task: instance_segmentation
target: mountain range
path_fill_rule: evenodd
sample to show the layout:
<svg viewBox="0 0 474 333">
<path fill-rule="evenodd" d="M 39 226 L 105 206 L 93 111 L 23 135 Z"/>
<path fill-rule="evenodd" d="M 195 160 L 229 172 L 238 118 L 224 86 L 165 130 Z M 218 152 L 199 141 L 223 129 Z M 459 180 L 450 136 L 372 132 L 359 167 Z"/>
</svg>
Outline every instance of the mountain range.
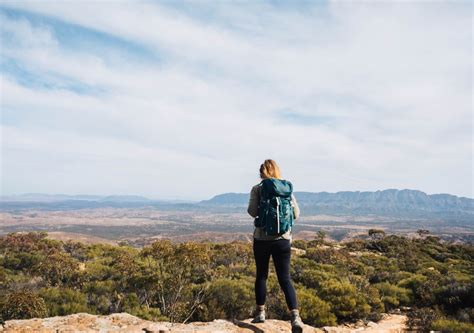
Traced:
<svg viewBox="0 0 474 333">
<path fill-rule="evenodd" d="M 363 215 L 370 214 L 409 217 L 431 217 L 435 216 L 460 218 L 469 220 L 474 224 L 474 199 L 447 194 L 435 194 L 429 195 L 419 190 L 407 190 L 388 189 L 379 191 L 343 191 L 334 193 L 324 192 L 295 192 L 295 196 L 301 209 L 307 214 L 328 214 Z M 150 206 L 159 208 L 164 206 L 168 208 L 173 207 L 177 209 L 221 210 L 245 210 L 249 197 L 249 193 L 226 193 L 217 195 L 208 200 L 196 202 L 178 202 L 153 200 L 142 196 L 126 195 L 99 196 L 95 195 L 55 195 L 36 193 L 31 193 L 15 196 L 1 196 L 1 205 L 4 209 L 31 206 L 48 209 L 61 208 L 74 208 L 89 207 L 93 208 L 110 206 L 137 207 Z"/>
<path fill-rule="evenodd" d="M 423 215 L 430 214 L 446 214 L 464 216 L 474 215 L 474 199 L 446 194 L 435 194 L 429 195 L 421 191 L 415 190 L 406 190 L 389 189 L 385 190 L 371 192 L 349 191 L 345 191 L 333 193 L 323 192 L 295 192 L 295 196 L 301 208 L 304 208 L 306 212 L 310 213 L 329 214 L 387 214 L 408 215 L 419 214 Z M 200 204 L 214 206 L 238 206 L 243 207 L 247 205 L 249 196 L 248 194 L 235 193 L 227 193 L 218 195 L 209 200 L 203 201 Z"/>
</svg>

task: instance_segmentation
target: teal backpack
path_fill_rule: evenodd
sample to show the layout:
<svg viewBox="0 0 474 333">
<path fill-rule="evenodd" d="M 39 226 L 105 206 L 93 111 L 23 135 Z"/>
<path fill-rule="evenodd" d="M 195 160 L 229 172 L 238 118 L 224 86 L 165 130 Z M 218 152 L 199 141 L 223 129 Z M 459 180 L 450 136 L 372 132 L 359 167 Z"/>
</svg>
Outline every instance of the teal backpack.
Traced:
<svg viewBox="0 0 474 333">
<path fill-rule="evenodd" d="M 291 182 L 284 180 L 270 178 L 262 180 L 261 185 L 261 196 L 258 209 L 258 215 L 254 222 L 255 227 L 262 227 L 265 231 L 267 235 L 271 235 L 273 236 L 280 235 L 288 231 L 293 225 L 294 215 L 292 201 L 291 203 L 293 188 Z"/>
</svg>

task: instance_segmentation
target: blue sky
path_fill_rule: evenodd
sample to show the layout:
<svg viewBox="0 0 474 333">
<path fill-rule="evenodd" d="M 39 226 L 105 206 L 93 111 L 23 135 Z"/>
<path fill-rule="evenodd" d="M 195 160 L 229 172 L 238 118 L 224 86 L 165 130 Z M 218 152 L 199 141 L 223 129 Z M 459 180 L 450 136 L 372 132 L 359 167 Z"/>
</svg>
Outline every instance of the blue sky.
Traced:
<svg viewBox="0 0 474 333">
<path fill-rule="evenodd" d="M 380 190 L 388 188 L 417 189 L 430 193 L 447 193 L 473 197 L 472 34 L 472 2 L 370 2 L 261 1 L 257 2 L 177 1 L 133 2 L 121 1 L 53 2 L 3 1 L 0 5 L 1 130 L 2 194 L 34 192 L 77 194 L 136 194 L 165 199 L 204 199 L 222 192 L 246 192 L 258 181 L 258 165 L 266 158 L 273 158 L 281 165 L 283 176 L 293 181 L 296 191 Z"/>
</svg>

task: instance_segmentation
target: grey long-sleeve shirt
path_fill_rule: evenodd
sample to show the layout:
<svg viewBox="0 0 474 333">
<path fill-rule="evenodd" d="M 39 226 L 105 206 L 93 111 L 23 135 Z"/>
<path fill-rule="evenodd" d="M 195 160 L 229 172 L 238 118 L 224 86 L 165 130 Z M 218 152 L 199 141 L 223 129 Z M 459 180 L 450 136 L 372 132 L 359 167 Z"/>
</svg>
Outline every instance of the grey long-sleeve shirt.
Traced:
<svg viewBox="0 0 474 333">
<path fill-rule="evenodd" d="M 247 211 L 248 211 L 249 215 L 255 218 L 258 214 L 258 205 L 260 201 L 261 191 L 261 184 L 256 184 L 258 185 L 253 186 L 250 193 L 250 197 Z M 285 233 L 281 235 L 277 236 L 272 236 L 266 235 L 264 229 L 256 226 L 253 235 L 254 239 L 261 240 L 268 240 L 287 239 L 291 240 L 292 238 L 291 229 Z M 292 193 L 292 201 L 294 208 L 294 219 L 298 218 L 300 214 L 300 210 L 295 197 Z"/>
</svg>

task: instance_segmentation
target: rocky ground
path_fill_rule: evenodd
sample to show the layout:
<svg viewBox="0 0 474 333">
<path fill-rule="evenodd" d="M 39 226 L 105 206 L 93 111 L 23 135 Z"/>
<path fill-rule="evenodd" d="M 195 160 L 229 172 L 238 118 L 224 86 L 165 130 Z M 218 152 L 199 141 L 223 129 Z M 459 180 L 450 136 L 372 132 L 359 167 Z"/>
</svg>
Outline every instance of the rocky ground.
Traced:
<svg viewBox="0 0 474 333">
<path fill-rule="evenodd" d="M 258 324 L 252 324 L 250 319 L 239 321 L 215 320 L 211 322 L 195 322 L 187 324 L 172 324 L 168 322 L 157 322 L 147 321 L 125 313 L 121 313 L 104 316 L 99 316 L 82 313 L 67 316 L 46 318 L 42 319 L 14 320 L 7 321 L 3 327 L 0 326 L 0 332 L 5 333 L 91 333 L 95 332 L 106 333 L 221 333 L 227 332 L 232 333 L 276 333 L 291 332 L 290 322 L 278 320 L 268 320 L 264 323 Z M 366 325 L 361 325 L 316 328 L 306 325 L 303 333 L 325 332 L 330 333 L 351 333 L 355 332 L 372 333 L 399 333 L 404 332 L 406 315 L 387 315 L 377 323 L 370 322 Z"/>
</svg>

